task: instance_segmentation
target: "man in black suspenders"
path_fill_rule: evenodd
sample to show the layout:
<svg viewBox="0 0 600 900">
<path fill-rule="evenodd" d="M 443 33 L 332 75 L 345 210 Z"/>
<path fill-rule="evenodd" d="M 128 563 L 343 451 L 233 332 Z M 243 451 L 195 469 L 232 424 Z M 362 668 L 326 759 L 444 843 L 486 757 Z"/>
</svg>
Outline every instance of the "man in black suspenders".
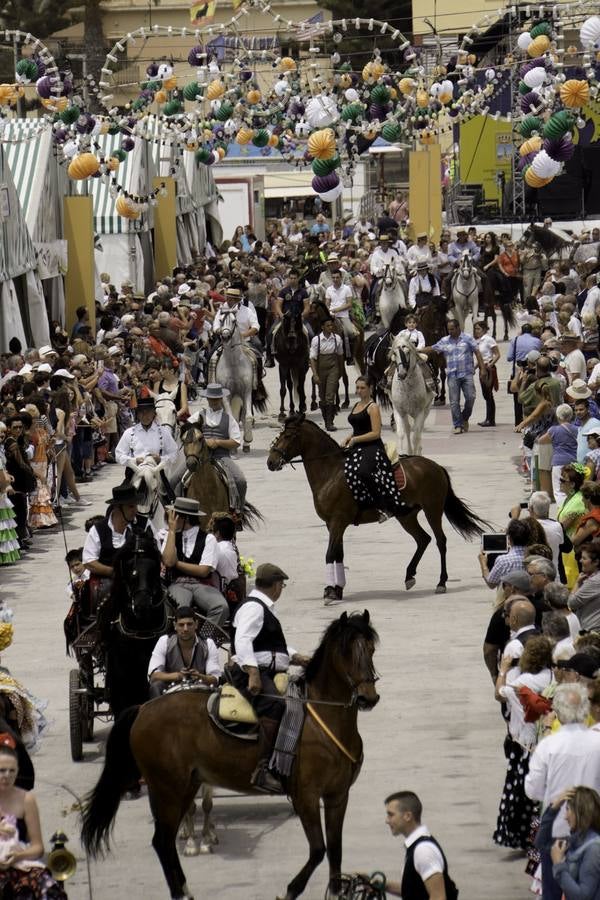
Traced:
<svg viewBox="0 0 600 900">
<path fill-rule="evenodd" d="M 331 316 L 323 320 L 322 327 L 322 332 L 311 341 L 309 358 L 314 382 L 317 384 L 319 390 L 320 406 L 326 429 L 331 432 L 336 430 L 334 423 L 336 396 L 339 380 L 343 373 L 343 342 L 341 337 L 334 332 L 334 320 Z"/>
<path fill-rule="evenodd" d="M 407 852 L 401 882 L 386 881 L 386 892 L 391 895 L 400 896 L 405 900 L 456 900 L 459 894 L 455 884 L 448 874 L 448 865 L 442 849 L 429 830 L 421 821 L 422 805 L 417 795 L 411 791 L 402 791 L 390 795 L 385 801 L 386 821 L 393 836 L 403 835 Z"/>
</svg>

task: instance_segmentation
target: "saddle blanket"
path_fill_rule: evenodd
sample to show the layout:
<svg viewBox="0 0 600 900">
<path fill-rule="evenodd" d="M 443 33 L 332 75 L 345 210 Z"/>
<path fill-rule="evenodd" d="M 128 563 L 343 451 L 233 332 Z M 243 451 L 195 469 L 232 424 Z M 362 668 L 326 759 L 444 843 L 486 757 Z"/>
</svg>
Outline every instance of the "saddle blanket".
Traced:
<svg viewBox="0 0 600 900">
<path fill-rule="evenodd" d="M 217 382 L 216 373 L 217 366 L 223 349 L 219 346 L 210 357 L 208 365 L 208 383 L 213 383 Z M 258 360 L 257 355 L 249 345 L 243 344 L 243 350 L 245 354 L 251 362 L 253 367 L 253 389 L 256 390 L 258 383 Z"/>
<path fill-rule="evenodd" d="M 285 695 L 286 704 L 284 713 L 277 736 L 273 753 L 268 767 L 277 771 L 283 776 L 290 776 L 295 758 L 297 744 L 301 734 L 305 715 L 304 701 L 305 697 L 305 681 L 290 678 Z"/>
</svg>

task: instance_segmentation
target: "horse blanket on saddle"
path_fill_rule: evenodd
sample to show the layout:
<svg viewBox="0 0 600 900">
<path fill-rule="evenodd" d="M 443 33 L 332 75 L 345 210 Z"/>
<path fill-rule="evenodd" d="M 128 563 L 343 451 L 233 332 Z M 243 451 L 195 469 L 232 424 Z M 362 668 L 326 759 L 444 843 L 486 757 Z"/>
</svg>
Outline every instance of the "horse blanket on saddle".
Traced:
<svg viewBox="0 0 600 900">
<path fill-rule="evenodd" d="M 262 386 L 262 380 L 261 371 L 259 367 L 259 359 L 257 354 L 251 346 L 252 345 L 244 344 L 242 346 L 243 351 L 252 364 L 253 378 L 253 392 Z M 222 347 L 220 344 L 214 351 L 209 360 L 208 365 L 208 383 L 217 383 L 216 369 L 222 353 Z"/>
<path fill-rule="evenodd" d="M 400 492 L 406 487 L 407 481 L 406 473 L 401 461 L 401 458 L 395 442 L 389 442 L 385 444 L 385 450 L 392 467 L 397 488 Z"/>
</svg>

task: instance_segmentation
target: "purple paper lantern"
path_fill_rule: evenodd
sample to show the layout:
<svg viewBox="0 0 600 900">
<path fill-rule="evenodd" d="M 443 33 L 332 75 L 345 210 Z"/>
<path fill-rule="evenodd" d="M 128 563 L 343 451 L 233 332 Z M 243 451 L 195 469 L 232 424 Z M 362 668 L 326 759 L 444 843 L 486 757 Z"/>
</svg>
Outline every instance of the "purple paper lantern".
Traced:
<svg viewBox="0 0 600 900">
<path fill-rule="evenodd" d="M 372 103 L 369 107 L 369 119 L 372 121 L 377 120 L 382 121 L 386 116 L 386 110 L 385 106 L 376 103 Z"/>
<path fill-rule="evenodd" d="M 247 82 L 251 80 L 253 76 L 252 70 L 244 69 L 240 71 L 239 78 L 241 82 Z"/>
<path fill-rule="evenodd" d="M 204 47 L 201 45 L 195 45 L 189 52 L 188 57 L 188 61 L 189 65 L 193 67 L 197 67 L 201 64 L 201 60 L 205 53 Z"/>
<path fill-rule="evenodd" d="M 129 137 L 125 137 L 121 142 L 121 147 L 124 151 L 129 152 L 133 150 L 135 146 L 135 142 L 133 138 Z"/>
<path fill-rule="evenodd" d="M 533 152 L 523 156 L 519 158 L 517 165 L 519 171 L 523 171 L 530 165 L 534 158 L 537 153 Z"/>
<path fill-rule="evenodd" d="M 146 73 L 149 78 L 153 78 L 157 77 L 159 65 L 154 61 L 153 63 L 149 64 L 146 69 Z"/>
<path fill-rule="evenodd" d="M 535 59 L 528 61 L 521 66 L 520 73 L 522 79 L 526 73 L 537 67 L 541 67 L 545 68 L 546 62 L 545 58 L 535 58 Z"/>
<path fill-rule="evenodd" d="M 314 176 L 311 183 L 313 190 L 317 193 L 324 193 L 336 187 L 339 183 L 339 177 L 335 171 L 323 176 Z"/>
<path fill-rule="evenodd" d="M 39 96 L 43 99 L 49 99 L 52 94 L 52 81 L 49 76 L 44 76 L 36 81 L 36 89 Z"/>
<path fill-rule="evenodd" d="M 59 128 L 53 132 L 53 138 L 56 143 L 64 143 L 67 139 L 69 135 L 68 131 L 64 128 Z"/>
<path fill-rule="evenodd" d="M 73 85 L 71 80 L 67 77 L 65 77 L 62 82 L 61 89 L 61 93 L 65 96 L 71 96 L 73 92 Z"/>
<path fill-rule="evenodd" d="M 38 71 L 38 78 L 43 77 L 46 71 L 46 66 L 42 59 L 38 55 L 32 58 L 37 67 Z"/>
<path fill-rule="evenodd" d="M 543 141 L 543 148 L 551 158 L 558 162 L 564 162 L 568 160 L 573 156 L 575 148 L 571 139 L 564 136 L 556 140 L 547 139 Z"/>
<path fill-rule="evenodd" d="M 534 111 L 540 103 L 540 98 L 535 92 L 531 91 L 521 97 L 520 104 L 522 112 L 526 114 Z"/>
</svg>

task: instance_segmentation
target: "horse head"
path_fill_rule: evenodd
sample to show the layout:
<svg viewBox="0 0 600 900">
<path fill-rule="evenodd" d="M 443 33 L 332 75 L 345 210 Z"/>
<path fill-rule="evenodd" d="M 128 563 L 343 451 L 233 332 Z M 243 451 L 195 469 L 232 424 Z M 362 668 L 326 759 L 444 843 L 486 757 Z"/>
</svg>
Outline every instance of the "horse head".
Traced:
<svg viewBox="0 0 600 900">
<path fill-rule="evenodd" d="M 350 692 L 350 700 L 362 710 L 372 709 L 380 699 L 375 687 L 377 676 L 373 661 L 373 657 L 379 638 L 377 632 L 370 623 L 370 613 L 366 610 L 362 614 L 345 612 L 328 626 L 305 672 L 306 679 L 309 684 L 319 678 L 325 679 L 332 689 L 336 682 Z"/>
<path fill-rule="evenodd" d="M 121 549 L 116 553 L 114 566 L 115 574 L 113 585 L 113 598 L 125 597 L 127 609 L 137 619 L 142 619 L 144 614 L 161 606 L 163 602 L 162 589 L 160 585 L 160 553 L 151 534 L 147 532 L 134 532 Z"/>
<path fill-rule="evenodd" d="M 133 470 L 131 481 L 139 496 L 138 504 L 138 511 L 140 515 L 152 518 L 159 502 L 158 489 L 160 473 L 167 466 L 168 460 L 161 460 L 158 464 L 152 456 L 147 456 L 141 463 L 137 464 L 132 460 L 128 462 L 128 467 Z"/>
<path fill-rule="evenodd" d="M 394 340 L 390 348 L 389 354 L 390 358 L 396 365 L 397 374 L 400 380 L 404 380 L 408 376 L 416 361 L 416 348 L 407 336 L 398 335 Z"/>
<path fill-rule="evenodd" d="M 172 392 L 165 392 L 158 394 L 152 394 L 155 400 L 155 405 L 156 413 L 159 424 L 168 426 L 173 432 L 177 423 L 177 412 L 175 404 L 175 398 L 177 394 L 178 386 L 177 384 Z"/>
<path fill-rule="evenodd" d="M 396 267 L 390 263 L 387 263 L 384 270 L 382 281 L 385 288 L 392 291 L 395 287 L 398 280 L 398 273 Z"/>
<path fill-rule="evenodd" d="M 222 323 L 219 329 L 219 333 L 223 344 L 225 345 L 231 342 L 233 337 L 237 330 L 237 313 L 239 308 L 237 305 L 233 307 L 222 308 L 220 316 Z"/>
<path fill-rule="evenodd" d="M 280 471 L 284 465 L 289 463 L 302 452 L 302 427 L 306 420 L 303 414 L 294 414 L 287 418 L 280 434 L 276 437 L 271 445 L 267 459 L 267 466 L 270 471 Z"/>
<path fill-rule="evenodd" d="M 198 421 L 193 423 L 189 422 L 184 425 L 181 432 L 183 450 L 185 458 L 186 470 L 191 473 L 195 472 L 204 460 L 208 454 L 208 450 L 202 428 L 204 421 L 202 417 L 199 417 Z"/>
<path fill-rule="evenodd" d="M 459 264 L 459 269 L 460 273 L 464 278 L 468 278 L 471 274 L 473 270 L 473 261 L 471 255 L 469 251 L 465 251 L 462 256 L 461 260 Z"/>
<path fill-rule="evenodd" d="M 293 314 L 288 311 L 283 315 L 282 331 L 285 339 L 285 343 L 288 350 L 293 353 L 297 350 L 300 338 L 302 332 L 301 315 Z"/>
</svg>

